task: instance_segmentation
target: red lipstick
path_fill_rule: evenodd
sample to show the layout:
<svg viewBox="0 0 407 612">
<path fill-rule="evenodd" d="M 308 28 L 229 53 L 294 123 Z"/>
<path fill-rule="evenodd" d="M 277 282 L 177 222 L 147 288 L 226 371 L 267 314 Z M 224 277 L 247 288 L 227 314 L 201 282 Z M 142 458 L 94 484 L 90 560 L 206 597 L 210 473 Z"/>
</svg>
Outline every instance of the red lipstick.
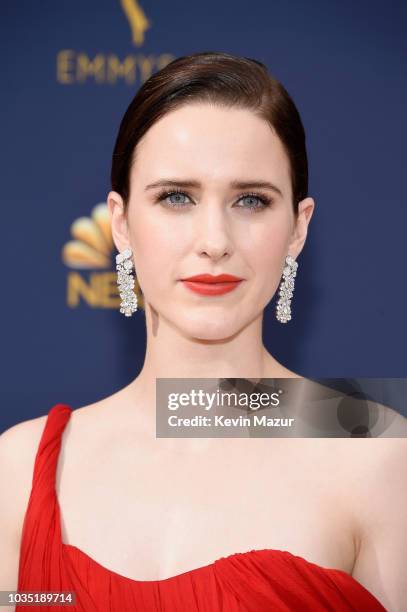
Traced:
<svg viewBox="0 0 407 612">
<path fill-rule="evenodd" d="M 181 279 L 184 285 L 191 290 L 202 295 L 220 295 L 234 290 L 240 283 L 244 279 L 228 274 L 221 274 L 216 276 L 209 274 L 200 274 L 183 279 Z"/>
</svg>

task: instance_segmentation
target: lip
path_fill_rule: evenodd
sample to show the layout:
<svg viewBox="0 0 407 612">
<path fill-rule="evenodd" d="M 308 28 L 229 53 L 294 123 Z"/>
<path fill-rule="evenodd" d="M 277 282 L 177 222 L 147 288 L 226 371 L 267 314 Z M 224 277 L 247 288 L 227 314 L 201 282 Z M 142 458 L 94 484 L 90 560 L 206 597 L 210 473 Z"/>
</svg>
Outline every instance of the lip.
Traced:
<svg viewBox="0 0 407 612">
<path fill-rule="evenodd" d="M 196 275 L 182 279 L 181 280 L 185 281 L 189 281 L 205 283 L 216 283 L 235 282 L 243 280 L 242 278 L 233 275 L 227 274 L 212 275 L 210 274 L 200 274 Z"/>
<path fill-rule="evenodd" d="M 215 276 L 207 274 L 201 274 L 181 280 L 186 287 L 198 294 L 211 296 L 214 295 L 221 295 L 232 291 L 237 288 L 243 279 L 232 275 L 224 274 Z"/>
</svg>

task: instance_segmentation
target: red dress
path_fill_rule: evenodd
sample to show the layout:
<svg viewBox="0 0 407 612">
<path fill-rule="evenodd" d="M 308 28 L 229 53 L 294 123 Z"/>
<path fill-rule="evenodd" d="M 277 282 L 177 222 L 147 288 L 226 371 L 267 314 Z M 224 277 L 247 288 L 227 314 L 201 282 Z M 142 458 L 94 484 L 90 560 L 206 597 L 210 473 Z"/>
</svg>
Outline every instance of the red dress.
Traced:
<svg viewBox="0 0 407 612">
<path fill-rule="evenodd" d="M 36 606 L 36 611 L 127 612 L 289 612 L 340 612 L 345 611 L 382 612 L 386 610 L 376 598 L 355 579 L 342 570 L 322 567 L 284 550 L 264 549 L 239 552 L 218 559 L 207 565 L 161 580 L 133 580 L 106 568 L 75 546 L 61 542 L 60 512 L 55 486 L 56 469 L 61 443 L 61 435 L 72 411 L 69 405 L 58 403 L 50 409 L 36 456 L 31 492 L 23 525 L 19 562 L 18 591 L 75 591 L 76 605 L 62 606 Z M 15 609 L 22 612 L 35 606 L 17 605 Z"/>
</svg>

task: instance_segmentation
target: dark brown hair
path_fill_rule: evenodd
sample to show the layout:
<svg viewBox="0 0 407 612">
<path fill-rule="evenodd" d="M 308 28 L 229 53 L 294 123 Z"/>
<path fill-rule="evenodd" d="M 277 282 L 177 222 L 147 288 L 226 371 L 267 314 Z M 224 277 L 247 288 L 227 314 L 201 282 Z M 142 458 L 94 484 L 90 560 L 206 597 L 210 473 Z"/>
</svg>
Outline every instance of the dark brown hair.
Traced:
<svg viewBox="0 0 407 612">
<path fill-rule="evenodd" d="M 216 105 L 249 109 L 270 124 L 282 142 L 290 163 L 292 202 L 295 214 L 298 214 L 298 203 L 308 195 L 308 165 L 305 140 L 305 131 L 297 108 L 283 85 L 269 73 L 266 66 L 258 60 L 236 56 L 223 52 L 198 52 L 193 54 L 177 58 L 155 73 L 144 83 L 133 98 L 122 119 L 113 153 L 111 176 L 112 189 L 123 197 L 126 213 L 130 194 L 130 171 L 135 158 L 137 144 L 150 127 L 167 113 L 191 102 L 208 102 Z"/>
</svg>

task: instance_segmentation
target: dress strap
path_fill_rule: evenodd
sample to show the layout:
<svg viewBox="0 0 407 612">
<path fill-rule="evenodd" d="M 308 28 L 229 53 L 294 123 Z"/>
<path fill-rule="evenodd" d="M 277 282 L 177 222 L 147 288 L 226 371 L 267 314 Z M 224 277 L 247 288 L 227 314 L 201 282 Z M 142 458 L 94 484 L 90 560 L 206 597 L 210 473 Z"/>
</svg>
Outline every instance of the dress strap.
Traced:
<svg viewBox="0 0 407 612">
<path fill-rule="evenodd" d="M 61 542 L 61 534 L 58 501 L 56 495 L 56 473 L 63 431 L 72 413 L 72 409 L 69 405 L 60 403 L 55 405 L 49 410 L 36 455 L 34 465 L 31 491 L 23 522 L 21 537 L 20 550 L 19 580 L 34 567 L 42 567 L 44 559 L 53 559 L 57 563 Z"/>
<path fill-rule="evenodd" d="M 72 408 L 66 404 L 56 404 L 49 410 L 35 458 L 31 490 L 24 518 L 21 536 L 18 580 L 19 588 L 23 586 L 30 590 L 41 590 L 42 579 L 46 580 L 60 563 L 61 537 L 58 502 L 56 495 L 55 480 L 62 434 L 72 412 Z"/>
<path fill-rule="evenodd" d="M 57 403 L 49 410 L 36 455 L 33 474 L 32 488 L 55 491 L 56 473 L 58 461 L 61 445 L 62 435 L 66 425 L 70 418 L 73 409 L 69 405 L 61 403 Z"/>
</svg>

